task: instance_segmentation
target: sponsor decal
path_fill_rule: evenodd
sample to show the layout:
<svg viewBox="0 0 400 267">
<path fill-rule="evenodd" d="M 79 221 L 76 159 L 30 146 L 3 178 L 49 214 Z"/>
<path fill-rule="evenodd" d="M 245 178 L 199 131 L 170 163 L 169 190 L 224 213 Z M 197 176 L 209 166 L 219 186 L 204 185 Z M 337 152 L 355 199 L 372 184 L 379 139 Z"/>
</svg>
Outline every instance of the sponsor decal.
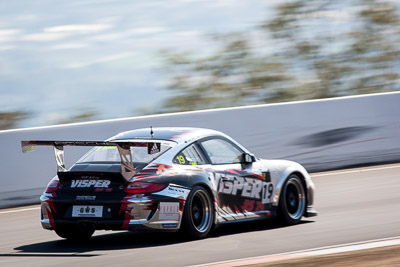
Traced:
<svg viewBox="0 0 400 267">
<path fill-rule="evenodd" d="M 160 152 L 161 150 L 161 143 L 148 143 L 148 154 L 155 154 Z"/>
<path fill-rule="evenodd" d="M 154 193 L 153 194 L 166 196 L 174 198 L 182 199 L 186 199 L 187 196 L 190 190 L 182 188 L 169 185 L 169 186 L 164 189 L 161 191 Z"/>
<path fill-rule="evenodd" d="M 178 224 L 176 223 L 172 223 L 168 224 L 162 224 L 162 228 L 169 229 L 173 229 L 178 228 Z"/>
<path fill-rule="evenodd" d="M 239 177 L 232 175 L 217 173 L 215 175 L 219 181 L 218 192 L 221 193 L 236 196 L 240 196 L 247 199 L 253 199 L 260 200 L 262 204 L 270 203 L 273 192 L 273 187 L 272 183 L 260 180 L 261 179 Z"/>
<path fill-rule="evenodd" d="M 76 196 L 76 200 L 95 200 L 96 198 L 96 196 Z"/>
<path fill-rule="evenodd" d="M 246 199 L 241 207 L 242 211 L 261 211 L 265 210 L 264 205 L 264 204 L 259 201 L 251 200 Z"/>
<path fill-rule="evenodd" d="M 271 182 L 271 177 L 269 172 L 262 172 L 262 180 L 267 182 Z"/>
<path fill-rule="evenodd" d="M 103 209 L 103 207 L 101 206 L 76 206 L 74 205 L 72 209 L 72 217 L 102 217 Z"/>
<path fill-rule="evenodd" d="M 85 179 L 83 180 L 72 180 L 71 183 L 71 188 L 88 188 L 93 186 L 95 188 L 108 188 L 111 182 L 110 180 L 93 180 Z"/>
<path fill-rule="evenodd" d="M 159 211 L 160 209 L 159 215 L 159 219 L 162 220 L 178 220 L 179 218 L 179 202 L 160 202 L 160 204 Z"/>
</svg>

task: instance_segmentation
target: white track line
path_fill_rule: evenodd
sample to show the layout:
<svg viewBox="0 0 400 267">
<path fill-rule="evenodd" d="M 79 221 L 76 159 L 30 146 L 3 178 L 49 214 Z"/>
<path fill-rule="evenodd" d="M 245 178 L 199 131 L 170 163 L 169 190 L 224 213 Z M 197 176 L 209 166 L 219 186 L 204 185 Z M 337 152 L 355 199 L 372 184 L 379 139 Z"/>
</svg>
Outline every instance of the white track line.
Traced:
<svg viewBox="0 0 400 267">
<path fill-rule="evenodd" d="M 356 169 L 345 171 L 337 171 L 322 173 L 315 174 L 311 174 L 312 179 L 314 177 L 329 176 L 345 174 L 357 173 L 364 172 L 382 170 L 387 169 L 400 168 L 400 165 L 396 164 L 398 165 L 393 165 L 381 167 L 374 167 L 368 168 L 370 167 L 364 168 Z"/>
<path fill-rule="evenodd" d="M 40 206 L 36 207 L 28 208 L 18 209 L 10 210 L 0 211 L 0 214 L 5 214 L 14 213 L 28 211 L 32 210 L 36 210 L 40 209 Z"/>
<path fill-rule="evenodd" d="M 306 257 L 324 255 L 346 252 L 377 248 L 396 245 L 400 245 L 400 237 L 398 236 L 396 237 L 359 242 L 340 245 L 317 248 L 292 252 L 277 254 L 254 257 L 233 260 L 223 261 L 211 263 L 189 266 L 190 267 L 228 267 L 248 265 L 256 264 L 273 262 L 292 259 L 296 259 Z"/>
</svg>

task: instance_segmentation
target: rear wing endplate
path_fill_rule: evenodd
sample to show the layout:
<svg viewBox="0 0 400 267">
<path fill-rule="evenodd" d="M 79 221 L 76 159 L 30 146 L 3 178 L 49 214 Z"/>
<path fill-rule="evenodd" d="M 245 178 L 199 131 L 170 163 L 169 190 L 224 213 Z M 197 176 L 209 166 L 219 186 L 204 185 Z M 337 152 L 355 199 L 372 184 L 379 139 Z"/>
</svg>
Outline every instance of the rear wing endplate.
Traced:
<svg viewBox="0 0 400 267">
<path fill-rule="evenodd" d="M 113 146 L 117 147 L 121 160 L 121 172 L 123 177 L 127 180 L 131 179 L 135 174 L 135 170 L 133 162 L 133 158 L 131 152 L 130 147 L 134 146 L 138 146 L 139 142 L 125 141 L 119 141 L 117 142 L 113 141 L 107 142 L 109 141 L 21 141 L 22 151 L 23 153 L 27 153 L 33 151 L 35 146 L 53 146 L 55 157 L 57 164 L 57 172 L 63 172 L 67 171 L 65 166 L 64 157 L 64 146 Z"/>
</svg>

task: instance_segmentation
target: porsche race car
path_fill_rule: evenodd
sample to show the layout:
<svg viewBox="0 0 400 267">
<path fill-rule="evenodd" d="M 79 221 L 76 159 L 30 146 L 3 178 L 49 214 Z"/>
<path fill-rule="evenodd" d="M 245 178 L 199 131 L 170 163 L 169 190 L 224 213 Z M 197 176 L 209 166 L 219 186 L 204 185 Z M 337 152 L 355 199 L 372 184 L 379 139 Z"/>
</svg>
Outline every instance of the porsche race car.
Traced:
<svg viewBox="0 0 400 267">
<path fill-rule="evenodd" d="M 283 160 L 267 160 L 259 159 L 230 137 L 220 132 L 210 129 L 161 127 L 134 130 L 121 133 L 105 141 L 21 141 L 23 153 L 32 151 L 35 146 L 53 146 L 57 164 L 57 174 L 49 183 L 41 197 L 41 224 L 44 229 L 53 230 L 61 237 L 73 240 L 89 239 L 96 230 L 146 230 L 183 231 L 192 238 L 205 238 L 216 225 L 244 221 L 279 217 L 283 222 L 290 225 L 297 224 L 304 217 L 317 216 L 314 206 L 314 185 L 308 173 L 299 163 Z M 64 146 L 93 146 L 93 148 L 70 168 L 66 169 L 64 162 Z"/>
</svg>

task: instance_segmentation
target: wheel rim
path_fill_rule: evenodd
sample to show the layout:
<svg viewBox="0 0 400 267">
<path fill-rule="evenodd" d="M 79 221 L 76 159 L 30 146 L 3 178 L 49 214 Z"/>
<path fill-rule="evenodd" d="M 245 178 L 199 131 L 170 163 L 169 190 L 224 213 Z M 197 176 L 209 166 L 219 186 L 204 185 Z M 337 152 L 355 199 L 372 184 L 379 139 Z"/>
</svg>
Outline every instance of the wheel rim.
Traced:
<svg viewBox="0 0 400 267">
<path fill-rule="evenodd" d="M 291 178 L 287 183 L 285 190 L 285 197 L 287 210 L 288 214 L 292 219 L 296 220 L 300 219 L 303 215 L 305 207 L 305 194 L 303 186 L 299 180 L 295 178 Z"/>
<path fill-rule="evenodd" d="M 202 191 L 197 191 L 193 196 L 191 207 L 191 217 L 192 223 L 195 228 L 198 232 L 206 232 L 209 228 L 211 224 L 211 203 L 208 196 L 206 192 Z"/>
</svg>

